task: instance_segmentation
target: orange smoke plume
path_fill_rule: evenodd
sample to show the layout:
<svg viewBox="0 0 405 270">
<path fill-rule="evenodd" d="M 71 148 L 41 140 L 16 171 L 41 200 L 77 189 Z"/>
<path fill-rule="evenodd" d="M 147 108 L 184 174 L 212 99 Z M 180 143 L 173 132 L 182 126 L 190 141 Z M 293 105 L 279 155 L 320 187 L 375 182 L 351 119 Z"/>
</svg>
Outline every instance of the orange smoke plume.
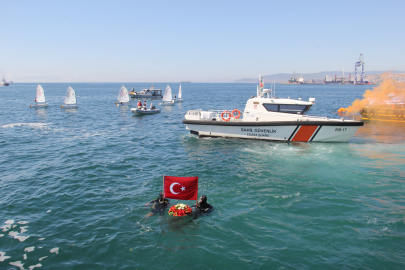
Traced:
<svg viewBox="0 0 405 270">
<path fill-rule="evenodd" d="M 353 102 L 352 105 L 346 108 L 340 108 L 338 111 L 339 114 L 347 113 L 350 114 L 355 114 L 357 113 L 368 104 L 382 104 L 389 99 L 389 94 L 401 94 L 405 95 L 405 83 L 398 82 L 390 78 L 391 73 L 387 72 L 381 75 L 382 83 L 378 86 L 376 86 L 373 90 L 367 89 L 363 95 L 364 98 L 360 100 L 358 99 Z"/>
</svg>

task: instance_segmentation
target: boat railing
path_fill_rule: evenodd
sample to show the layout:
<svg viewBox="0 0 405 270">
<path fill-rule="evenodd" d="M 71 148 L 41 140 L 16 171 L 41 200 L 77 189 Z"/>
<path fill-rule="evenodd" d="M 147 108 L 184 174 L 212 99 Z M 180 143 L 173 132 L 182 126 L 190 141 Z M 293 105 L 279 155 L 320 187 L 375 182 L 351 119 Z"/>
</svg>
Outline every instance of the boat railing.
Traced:
<svg viewBox="0 0 405 270">
<path fill-rule="evenodd" d="M 214 118 L 218 121 L 238 121 L 239 119 L 233 114 L 232 113 L 233 110 L 228 110 L 224 109 L 226 110 L 211 110 L 207 111 L 210 112 L 213 114 L 213 118 Z"/>
<path fill-rule="evenodd" d="M 192 115 L 194 116 L 201 115 L 201 113 L 202 109 L 198 109 L 196 110 L 188 110 L 186 114 L 187 115 Z"/>
<path fill-rule="evenodd" d="M 236 121 L 238 120 L 235 115 L 231 114 L 232 110 L 212 110 L 204 111 L 201 109 L 197 109 L 199 110 L 189 110 L 186 114 L 186 118 L 191 119 L 195 119 L 211 121 L 213 120 L 220 121 Z"/>
<path fill-rule="evenodd" d="M 306 120 L 315 119 L 328 120 L 328 117 L 313 116 L 305 115 L 300 115 L 303 117 L 301 118 Z"/>
<path fill-rule="evenodd" d="M 214 121 L 212 120 L 221 121 L 244 121 L 240 118 L 236 118 L 236 115 L 232 115 L 232 110 L 213 110 L 203 111 L 201 108 L 196 110 L 189 110 L 186 115 L 188 119 L 199 120 Z M 304 115 L 297 114 L 297 115 L 293 114 L 281 113 L 275 113 L 275 115 L 278 119 L 278 121 L 283 121 L 282 118 L 288 118 L 287 122 L 288 121 L 309 121 L 313 120 L 324 121 L 350 121 L 352 120 L 342 118 L 338 119 L 331 119 L 327 117 Z M 257 117 L 261 118 L 261 116 L 268 116 L 270 113 L 262 112 L 257 112 L 253 114 Z M 354 117 L 352 121 L 355 121 Z"/>
<path fill-rule="evenodd" d="M 353 118 L 351 119 L 346 118 L 346 119 L 342 117 L 338 119 L 330 118 L 326 117 L 314 116 L 309 116 L 305 115 L 302 117 L 304 117 L 302 121 L 315 120 L 323 120 L 339 122 L 346 121 L 356 121 L 355 117 L 351 117 Z"/>
<path fill-rule="evenodd" d="M 314 116 L 298 114 L 285 113 L 273 112 L 254 112 L 256 113 L 252 113 L 256 116 L 263 116 L 274 115 L 281 118 L 296 118 L 298 122 L 299 121 L 304 121 L 316 119 L 328 120 L 328 117 Z"/>
</svg>

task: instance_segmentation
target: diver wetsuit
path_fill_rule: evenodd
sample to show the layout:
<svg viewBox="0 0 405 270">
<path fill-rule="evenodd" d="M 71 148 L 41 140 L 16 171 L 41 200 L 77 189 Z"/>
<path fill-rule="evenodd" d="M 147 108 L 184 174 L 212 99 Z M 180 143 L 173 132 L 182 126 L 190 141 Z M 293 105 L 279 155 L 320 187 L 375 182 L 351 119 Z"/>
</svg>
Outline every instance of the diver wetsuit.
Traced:
<svg viewBox="0 0 405 270">
<path fill-rule="evenodd" d="M 167 199 L 163 198 L 163 193 L 161 193 L 158 198 L 149 202 L 148 204 L 151 204 L 151 212 L 153 213 L 157 213 L 164 214 L 166 207 L 168 207 L 170 205 L 170 201 Z"/>
<path fill-rule="evenodd" d="M 207 197 L 204 195 L 202 195 L 199 201 L 196 205 L 192 207 L 193 213 L 194 213 L 196 217 L 202 214 L 208 213 L 212 211 L 213 210 L 213 206 L 211 204 L 207 203 Z"/>
</svg>

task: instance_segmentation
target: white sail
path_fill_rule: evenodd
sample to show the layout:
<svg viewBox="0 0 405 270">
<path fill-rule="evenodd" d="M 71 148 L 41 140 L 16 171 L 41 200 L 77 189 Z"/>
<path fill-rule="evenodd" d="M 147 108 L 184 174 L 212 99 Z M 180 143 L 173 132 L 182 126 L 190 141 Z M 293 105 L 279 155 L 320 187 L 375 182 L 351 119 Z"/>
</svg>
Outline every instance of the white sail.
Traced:
<svg viewBox="0 0 405 270">
<path fill-rule="evenodd" d="M 128 93 L 128 91 L 125 86 L 121 86 L 121 87 L 118 94 L 117 100 L 120 102 L 129 102 L 130 100 Z"/>
<path fill-rule="evenodd" d="M 182 97 L 181 85 L 181 83 L 180 85 L 178 95 L 178 97 L 176 98 L 181 99 Z"/>
<path fill-rule="evenodd" d="M 64 99 L 64 104 L 68 104 L 71 105 L 76 104 L 76 98 L 75 91 L 69 86 L 66 92 L 65 101 Z"/>
<path fill-rule="evenodd" d="M 163 97 L 163 102 L 172 102 L 172 94 L 171 89 L 169 85 L 167 85 L 167 88 L 166 86 L 165 91 Z"/>
<path fill-rule="evenodd" d="M 40 85 L 39 83 L 37 88 L 36 95 L 36 102 L 46 102 L 44 93 L 44 89 Z"/>
</svg>

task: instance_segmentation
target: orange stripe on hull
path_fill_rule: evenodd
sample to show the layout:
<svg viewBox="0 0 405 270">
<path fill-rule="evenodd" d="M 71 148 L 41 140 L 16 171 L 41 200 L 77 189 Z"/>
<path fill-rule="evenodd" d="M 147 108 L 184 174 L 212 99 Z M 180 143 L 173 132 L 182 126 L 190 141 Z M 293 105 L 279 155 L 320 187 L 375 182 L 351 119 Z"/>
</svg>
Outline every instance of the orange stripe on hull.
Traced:
<svg viewBox="0 0 405 270">
<path fill-rule="evenodd" d="M 313 134 L 317 130 L 318 126 L 315 126 L 310 125 L 306 126 L 301 126 L 291 141 L 308 142 Z"/>
</svg>

